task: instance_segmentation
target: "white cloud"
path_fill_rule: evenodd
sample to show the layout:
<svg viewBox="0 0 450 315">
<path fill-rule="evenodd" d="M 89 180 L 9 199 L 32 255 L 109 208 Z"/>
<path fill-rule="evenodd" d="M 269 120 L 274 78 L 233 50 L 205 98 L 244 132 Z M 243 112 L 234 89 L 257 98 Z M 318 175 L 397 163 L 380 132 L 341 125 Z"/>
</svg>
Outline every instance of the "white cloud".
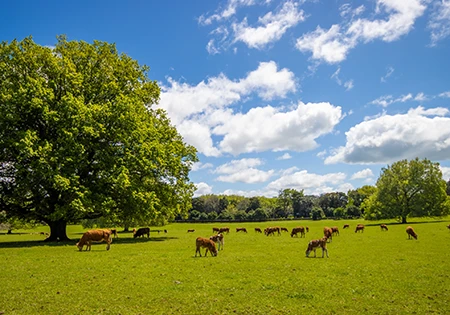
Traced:
<svg viewBox="0 0 450 315">
<path fill-rule="evenodd" d="M 417 94 L 414 98 L 415 101 L 427 101 L 428 99 L 426 95 L 422 92 L 421 92 Z"/>
<path fill-rule="evenodd" d="M 253 0 L 229 0 L 227 3 L 226 7 L 224 9 L 218 10 L 219 12 L 211 15 L 209 16 L 203 15 L 199 17 L 198 22 L 203 25 L 209 25 L 216 21 L 217 22 L 223 20 L 225 20 L 235 15 L 238 8 L 241 7 L 254 5 L 257 1 Z"/>
<path fill-rule="evenodd" d="M 216 178 L 217 181 L 227 182 L 236 183 L 234 182 L 253 183 L 258 183 L 267 181 L 274 174 L 274 170 L 264 171 L 255 168 L 263 164 L 262 160 L 255 158 L 247 158 L 249 159 L 233 160 L 228 163 L 222 165 L 216 168 L 213 173 L 223 174 Z"/>
<path fill-rule="evenodd" d="M 258 18 L 259 27 L 249 27 L 246 17 L 241 23 L 233 23 L 232 27 L 235 37 L 234 42 L 241 41 L 251 48 L 263 49 L 268 44 L 280 39 L 288 29 L 296 25 L 305 19 L 304 12 L 298 8 L 298 4 L 291 1 L 284 3 L 277 13 L 268 12 L 265 16 Z"/>
<path fill-rule="evenodd" d="M 369 178 L 374 176 L 374 175 L 371 169 L 367 168 L 366 169 L 359 171 L 353 174 L 350 179 L 352 180 L 359 179 L 364 179 Z"/>
<path fill-rule="evenodd" d="M 409 100 L 422 101 L 426 100 L 424 93 L 418 93 L 415 98 L 411 93 L 407 93 L 409 94 L 402 95 L 399 97 L 394 99 L 392 95 L 385 95 L 378 98 L 370 102 L 369 104 L 373 104 L 383 106 L 381 107 L 386 107 L 394 103 L 398 103 L 399 102 L 403 103 L 409 101 Z"/>
<path fill-rule="evenodd" d="M 316 156 L 322 159 L 323 159 L 326 154 L 327 154 L 327 150 L 323 150 L 323 151 L 318 152 Z"/>
<path fill-rule="evenodd" d="M 450 98 L 450 91 L 447 91 L 439 94 L 439 97 L 446 98 Z"/>
<path fill-rule="evenodd" d="M 344 87 L 345 87 L 347 91 L 351 90 L 354 86 L 353 80 L 350 80 L 344 83 Z"/>
<path fill-rule="evenodd" d="M 449 181 L 450 179 L 450 167 L 448 167 L 440 166 L 441 171 L 443 175 L 443 179 L 446 181 Z"/>
<path fill-rule="evenodd" d="M 290 150 L 300 152 L 315 149 L 318 145 L 315 139 L 321 136 L 332 132 L 334 127 L 338 124 L 342 116 L 341 108 L 332 105 L 328 103 L 312 103 L 304 104 L 300 102 L 297 107 L 290 111 L 283 112 L 279 109 L 270 106 L 253 108 L 245 114 L 237 114 L 221 125 L 214 128 L 213 133 L 224 136 L 220 144 L 221 151 L 237 155 L 243 153 L 268 151 L 266 150 L 279 151 Z"/>
<path fill-rule="evenodd" d="M 216 48 L 214 43 L 214 39 L 211 39 L 208 43 L 206 48 L 209 54 L 214 55 L 214 54 L 218 54 L 220 51 Z"/>
<path fill-rule="evenodd" d="M 394 73 L 395 69 L 392 67 L 388 67 L 387 70 L 387 74 L 386 72 L 385 76 L 381 77 L 380 81 L 384 83 L 385 82 L 387 81 L 387 77 L 388 78 Z"/>
<path fill-rule="evenodd" d="M 278 160 L 287 160 L 292 158 L 292 156 L 288 153 L 286 153 L 281 156 L 276 159 Z"/>
<path fill-rule="evenodd" d="M 350 90 L 354 87 L 353 80 L 349 80 L 343 83 L 339 76 L 341 68 L 339 66 L 338 69 L 332 74 L 331 79 L 335 79 L 335 80 L 339 86 L 344 85 L 344 86 L 348 92 Z"/>
<path fill-rule="evenodd" d="M 409 33 L 413 27 L 415 20 L 424 14 L 426 7 L 421 0 L 377 0 L 375 15 L 381 14 L 383 10 L 388 15 L 387 19 L 377 19 L 371 20 L 364 18 L 359 18 L 354 20 L 353 15 L 348 23 L 347 13 L 344 14 L 345 21 L 340 25 L 336 24 L 332 25 L 329 30 L 324 30 L 319 25 L 315 31 L 308 33 L 297 39 L 296 47 L 303 52 L 312 52 L 312 59 L 324 61 L 331 64 L 340 62 L 346 59 L 348 52 L 360 42 L 366 43 L 376 39 L 379 39 L 386 42 L 392 42 Z"/>
<path fill-rule="evenodd" d="M 370 120 L 365 121 L 351 128 L 346 133 L 346 145 L 337 149 L 325 159 L 325 164 L 342 163 L 358 163 L 362 164 L 379 163 L 390 163 L 401 159 L 426 158 L 433 160 L 448 160 L 450 156 L 450 118 L 442 116 L 449 113 L 447 108 L 434 108 L 426 109 L 419 107 L 409 110 L 406 114 L 386 115 Z"/>
<path fill-rule="evenodd" d="M 431 30 L 431 45 L 434 46 L 436 45 L 438 41 L 442 40 L 450 35 L 450 0 L 442 0 L 440 1 L 436 1 L 432 12 L 430 16 L 431 16 L 430 20 L 427 27 Z"/>
<path fill-rule="evenodd" d="M 197 162 L 193 164 L 191 170 L 193 172 L 204 169 L 211 168 L 214 166 L 210 163 L 205 163 Z"/>
<path fill-rule="evenodd" d="M 198 183 L 194 183 L 195 187 L 196 185 L 196 190 L 194 193 L 194 197 L 197 197 L 203 195 L 212 194 L 212 186 L 210 186 L 206 183 L 205 182 L 202 182 Z"/>
</svg>

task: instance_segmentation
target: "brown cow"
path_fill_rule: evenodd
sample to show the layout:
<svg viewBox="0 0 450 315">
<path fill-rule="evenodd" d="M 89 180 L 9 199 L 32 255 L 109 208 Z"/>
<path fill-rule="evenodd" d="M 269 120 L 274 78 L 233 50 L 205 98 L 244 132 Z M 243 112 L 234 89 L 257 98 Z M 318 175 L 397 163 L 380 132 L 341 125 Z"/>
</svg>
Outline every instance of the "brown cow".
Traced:
<svg viewBox="0 0 450 315">
<path fill-rule="evenodd" d="M 277 235 L 281 235 L 280 228 L 281 227 L 269 227 L 264 230 L 265 235 L 268 236 L 273 234 L 274 235 L 276 231 L 279 234 Z"/>
<path fill-rule="evenodd" d="M 262 231 L 258 226 L 256 229 L 255 227 L 255 232 L 262 233 Z"/>
<path fill-rule="evenodd" d="M 289 232 L 287 228 L 283 227 L 281 227 L 281 231 L 288 232 Z"/>
<path fill-rule="evenodd" d="M 224 233 L 225 231 L 228 235 L 230 229 L 228 228 L 230 227 L 223 227 L 225 228 L 220 228 L 219 231 L 219 233 Z"/>
<path fill-rule="evenodd" d="M 212 228 L 214 234 L 214 232 L 220 233 L 219 232 L 219 228 L 215 227 Z"/>
<path fill-rule="evenodd" d="M 365 226 L 363 224 L 359 224 L 356 226 L 355 233 L 359 231 L 361 231 L 363 234 Z"/>
<path fill-rule="evenodd" d="M 150 228 L 146 227 L 147 228 L 140 228 L 136 231 L 135 232 L 133 236 L 135 238 L 140 237 L 142 236 L 143 238 L 146 234 L 149 239 L 150 235 Z"/>
<path fill-rule="evenodd" d="M 304 227 L 306 228 L 306 232 L 309 232 L 309 227 L 308 226 Z"/>
<path fill-rule="evenodd" d="M 236 228 L 236 232 L 242 232 L 240 231 L 247 233 L 247 232 L 246 228 Z"/>
<path fill-rule="evenodd" d="M 308 247 L 306 251 L 306 257 L 309 257 L 310 252 L 313 251 L 314 251 L 314 257 L 316 257 L 316 250 L 319 246 L 320 247 L 322 248 L 322 258 L 324 258 L 324 253 L 326 253 L 328 259 L 328 256 L 329 258 L 327 247 L 326 249 L 327 238 L 325 237 L 322 238 L 317 240 L 313 240 L 308 243 Z"/>
<path fill-rule="evenodd" d="M 418 236 L 414 230 L 411 226 L 409 226 L 406 228 L 406 232 L 408 235 L 408 239 L 412 239 L 410 238 L 412 237 L 417 240 Z"/>
<path fill-rule="evenodd" d="M 218 244 L 218 249 L 220 252 L 221 248 L 223 251 L 224 243 L 224 239 L 223 234 L 219 233 L 218 234 L 211 236 L 210 239 L 211 240 Z"/>
<path fill-rule="evenodd" d="M 388 231 L 388 228 L 386 224 L 381 224 L 380 227 L 382 231 L 384 230 Z"/>
<path fill-rule="evenodd" d="M 339 235 L 339 230 L 337 226 L 335 226 L 331 228 L 332 230 L 332 234 L 335 235 Z"/>
<path fill-rule="evenodd" d="M 189 229 L 188 228 L 187 233 L 191 233 L 196 231 L 193 229 Z"/>
<path fill-rule="evenodd" d="M 196 240 L 196 248 L 195 256 L 196 258 L 198 252 L 201 258 L 201 255 L 200 248 L 206 248 L 205 257 L 207 256 L 208 250 L 211 254 L 211 256 L 217 256 L 217 251 L 216 247 L 215 242 L 209 239 L 201 237 L 198 237 Z"/>
<path fill-rule="evenodd" d="M 86 246 L 86 251 L 91 249 L 91 244 L 94 243 L 100 243 L 104 241 L 108 243 L 107 244 L 106 250 L 110 250 L 110 244 L 112 243 L 112 239 L 111 234 L 109 231 L 105 230 L 91 230 L 84 233 L 80 240 L 76 245 L 81 252 L 85 244 Z"/>
<path fill-rule="evenodd" d="M 117 229 L 108 229 L 106 230 L 110 231 L 111 235 L 115 236 L 114 237 L 114 238 L 118 238 L 118 236 Z"/>
<path fill-rule="evenodd" d="M 343 229 L 349 228 L 349 224 L 345 224 L 343 227 Z"/>
<path fill-rule="evenodd" d="M 328 239 L 331 242 L 332 241 L 332 237 L 333 233 L 332 229 L 328 227 L 324 227 L 324 237 Z"/>
<path fill-rule="evenodd" d="M 446 226 L 448 227 L 446 228 L 450 229 L 450 224 Z"/>
<path fill-rule="evenodd" d="M 305 228 L 302 226 L 297 227 L 293 228 L 291 233 L 291 237 L 295 236 L 294 235 L 298 237 L 297 233 L 300 233 L 300 237 L 305 237 Z"/>
</svg>

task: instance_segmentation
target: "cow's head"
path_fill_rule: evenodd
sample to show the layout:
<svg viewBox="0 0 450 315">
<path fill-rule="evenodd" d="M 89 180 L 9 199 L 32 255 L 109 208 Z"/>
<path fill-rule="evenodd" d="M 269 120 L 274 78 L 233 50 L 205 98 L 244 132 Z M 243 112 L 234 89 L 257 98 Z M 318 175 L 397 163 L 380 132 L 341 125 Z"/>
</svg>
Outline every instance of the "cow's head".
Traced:
<svg viewBox="0 0 450 315">
<path fill-rule="evenodd" d="M 76 245 L 80 252 L 81 251 L 82 251 L 83 246 L 81 245 L 79 244 L 81 243 L 77 243 Z"/>
<path fill-rule="evenodd" d="M 309 255 L 311 251 L 309 248 L 308 248 L 305 253 L 307 258 L 308 256 L 309 258 Z"/>
</svg>

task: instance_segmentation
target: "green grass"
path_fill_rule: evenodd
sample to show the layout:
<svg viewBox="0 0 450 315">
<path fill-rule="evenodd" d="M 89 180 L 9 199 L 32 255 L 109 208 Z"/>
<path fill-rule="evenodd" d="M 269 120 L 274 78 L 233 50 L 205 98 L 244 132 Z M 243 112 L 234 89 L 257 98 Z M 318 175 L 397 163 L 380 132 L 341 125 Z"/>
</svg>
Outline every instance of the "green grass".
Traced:
<svg viewBox="0 0 450 315">
<path fill-rule="evenodd" d="M 425 219 L 410 222 L 419 236 L 418 240 L 408 240 L 404 225 L 387 222 L 390 230 L 382 233 L 377 222 L 349 221 L 297 221 L 229 224 L 174 224 L 165 226 L 169 234 L 151 232 L 151 239 L 133 239 L 131 233 L 119 233 L 119 239 L 114 239 L 110 251 L 105 251 L 105 243 L 93 245 L 91 252 L 79 252 L 75 245 L 84 230 L 78 226 L 68 226 L 68 235 L 74 242 L 59 244 L 42 243 L 43 236 L 24 231 L 12 235 L 0 234 L 0 313 L 9 314 L 263 314 L 444 314 L 450 314 L 450 269 L 450 231 L 445 227 L 450 223 L 448 219 L 439 221 Z M 216 257 L 194 257 L 196 236 L 211 236 L 213 226 L 229 226 L 232 231 L 225 238 L 225 249 Z M 321 237 L 323 226 L 339 226 L 341 234 L 328 244 L 330 258 L 321 258 L 321 249 L 317 250 L 317 258 L 305 258 L 305 251 L 309 240 Z M 279 236 L 269 237 L 253 232 L 256 226 L 263 228 L 271 225 L 286 226 L 289 230 L 298 225 L 309 225 L 310 231 L 305 238 L 291 238 L 286 232 Z M 358 222 L 367 224 L 364 233 L 355 233 L 354 228 Z M 235 233 L 235 227 L 248 228 L 249 234 Z M 350 223 L 350 230 L 341 230 L 344 223 Z M 187 233 L 187 229 L 196 229 L 195 233 Z M 33 231 L 48 231 L 45 227 Z"/>
</svg>

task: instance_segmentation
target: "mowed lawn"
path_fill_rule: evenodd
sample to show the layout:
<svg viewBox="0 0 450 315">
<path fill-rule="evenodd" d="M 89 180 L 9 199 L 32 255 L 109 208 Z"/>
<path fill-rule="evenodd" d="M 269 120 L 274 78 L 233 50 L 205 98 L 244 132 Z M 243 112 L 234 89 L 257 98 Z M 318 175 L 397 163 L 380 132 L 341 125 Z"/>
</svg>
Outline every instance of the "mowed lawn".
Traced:
<svg viewBox="0 0 450 315">
<path fill-rule="evenodd" d="M 105 250 L 106 244 L 94 244 L 91 252 L 79 252 L 75 246 L 84 230 L 79 226 L 68 226 L 68 235 L 74 241 L 66 244 L 47 244 L 39 241 L 45 237 L 29 232 L 48 231 L 45 227 L 12 235 L 0 234 L 0 313 L 9 314 L 288 314 L 450 314 L 450 230 L 446 227 L 450 222 L 450 218 L 439 220 L 417 219 L 410 222 L 418 234 L 418 240 L 407 240 L 406 225 L 396 224 L 392 221 L 377 222 L 353 221 L 299 221 L 216 224 L 173 224 L 162 227 L 151 227 L 151 239 L 133 239 L 131 233 L 119 233 L 119 239 L 114 239 L 110 252 Z M 225 237 L 225 249 L 216 257 L 194 257 L 196 236 L 210 237 L 214 226 L 228 226 L 231 230 Z M 328 246 L 330 258 L 321 258 L 322 252 L 318 249 L 316 258 L 305 258 L 308 240 L 321 238 L 324 226 L 339 226 L 340 232 Z M 263 228 L 274 225 L 291 228 L 300 225 L 308 225 L 310 229 L 305 238 L 292 238 L 285 232 L 280 236 L 267 237 L 254 231 L 255 226 Z M 357 222 L 367 224 L 364 233 L 354 233 Z M 379 223 L 388 223 L 389 231 L 380 231 Z M 235 233 L 236 227 L 247 227 L 248 233 Z M 156 229 L 168 229 L 168 234 L 152 232 Z M 350 229 L 342 230 L 345 223 L 350 224 Z M 187 233 L 187 229 L 195 229 L 195 233 Z"/>
</svg>

